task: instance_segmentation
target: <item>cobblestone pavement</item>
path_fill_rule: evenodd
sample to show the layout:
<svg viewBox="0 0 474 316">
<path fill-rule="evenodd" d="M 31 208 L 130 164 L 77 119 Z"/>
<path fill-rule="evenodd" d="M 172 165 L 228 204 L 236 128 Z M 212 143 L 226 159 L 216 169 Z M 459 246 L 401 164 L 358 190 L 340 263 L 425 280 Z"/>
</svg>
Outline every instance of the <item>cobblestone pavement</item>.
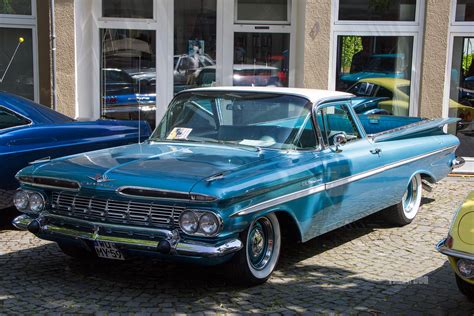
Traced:
<svg viewBox="0 0 474 316">
<path fill-rule="evenodd" d="M 249 288 L 237 287 L 227 280 L 221 268 L 170 264 L 144 260 L 121 262 L 110 262 L 93 265 L 81 264 L 63 255 L 53 243 L 42 241 L 25 232 L 20 232 L 4 226 L 0 231 L 0 313 L 85 313 L 89 314 L 136 313 L 207 313 L 322 313 L 375 314 L 381 313 L 430 314 L 474 314 L 474 303 L 470 303 L 457 290 L 453 274 L 444 257 L 434 250 L 435 243 L 446 235 L 454 211 L 460 204 L 470 189 L 474 189 L 474 182 L 445 180 L 431 193 L 425 193 L 421 212 L 412 224 L 402 228 L 386 227 L 376 215 L 324 235 L 304 244 L 285 246 L 281 260 L 273 277 L 264 285 Z"/>
</svg>

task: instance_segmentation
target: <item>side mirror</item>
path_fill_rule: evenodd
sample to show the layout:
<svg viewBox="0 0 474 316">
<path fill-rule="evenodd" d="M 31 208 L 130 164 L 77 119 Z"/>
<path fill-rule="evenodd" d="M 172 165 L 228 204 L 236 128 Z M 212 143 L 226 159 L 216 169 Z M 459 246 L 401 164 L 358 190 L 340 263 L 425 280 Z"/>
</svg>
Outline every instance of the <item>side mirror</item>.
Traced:
<svg viewBox="0 0 474 316">
<path fill-rule="evenodd" d="M 336 152 L 340 152 L 343 151 L 339 148 L 346 143 L 347 143 L 347 139 L 345 134 L 341 133 L 334 135 L 333 139 L 334 147 L 335 145 L 335 150 Z"/>
</svg>

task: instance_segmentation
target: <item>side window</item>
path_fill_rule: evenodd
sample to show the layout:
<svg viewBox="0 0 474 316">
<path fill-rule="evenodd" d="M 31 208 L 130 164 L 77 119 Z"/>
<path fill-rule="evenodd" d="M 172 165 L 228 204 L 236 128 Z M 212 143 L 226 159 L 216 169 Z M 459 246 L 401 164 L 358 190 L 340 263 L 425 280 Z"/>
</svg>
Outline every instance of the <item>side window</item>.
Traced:
<svg viewBox="0 0 474 316">
<path fill-rule="evenodd" d="M 300 128 L 297 136 L 295 140 L 295 146 L 299 149 L 315 149 L 318 145 L 318 144 L 313 127 L 312 121 L 310 115 L 308 115 L 303 123 Z"/>
<path fill-rule="evenodd" d="M 23 125 L 26 125 L 30 123 L 30 121 L 18 115 L 11 111 L 7 110 L 7 109 L 0 106 L 0 130 Z"/>
<path fill-rule="evenodd" d="M 361 138 L 361 137 L 351 114 L 348 109 L 346 104 L 332 104 L 319 109 L 317 116 L 317 122 L 322 133 L 323 139 L 326 145 L 332 146 L 334 143 L 334 136 L 342 133 L 345 135 L 348 142 Z"/>
<path fill-rule="evenodd" d="M 386 97 L 392 99 L 393 97 L 393 93 L 389 90 L 383 87 L 379 87 L 379 88 L 376 94 L 377 97 Z"/>
</svg>

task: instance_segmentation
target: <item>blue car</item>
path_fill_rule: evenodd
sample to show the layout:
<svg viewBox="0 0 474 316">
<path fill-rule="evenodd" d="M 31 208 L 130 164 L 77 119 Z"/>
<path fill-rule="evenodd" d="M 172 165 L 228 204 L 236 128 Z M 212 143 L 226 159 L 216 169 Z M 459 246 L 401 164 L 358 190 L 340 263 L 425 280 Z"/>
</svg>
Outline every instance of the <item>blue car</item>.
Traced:
<svg viewBox="0 0 474 316">
<path fill-rule="evenodd" d="M 150 128 L 147 123 L 143 122 L 139 125 L 139 121 L 123 121 L 101 120 L 93 122 L 76 122 L 71 118 L 28 100 L 8 93 L 0 92 L 0 163 L 1 167 L 0 188 L 0 210 L 12 205 L 11 197 L 19 186 L 14 176 L 21 169 L 25 167 L 31 162 L 40 159 L 49 159 L 98 149 L 136 143 L 150 136 Z"/>
<path fill-rule="evenodd" d="M 280 254 L 282 237 L 303 242 L 376 212 L 383 211 L 387 221 L 396 225 L 407 225 L 414 219 L 420 208 L 423 188 L 442 179 L 463 163 L 454 153 L 459 143 L 457 137 L 443 133 L 443 126 L 458 119 L 425 120 L 411 117 L 357 115 L 351 105 L 354 95 L 341 92 L 301 89 L 254 87 L 224 87 L 187 90 L 176 95 L 162 121 L 149 139 L 143 143 L 75 155 L 35 164 L 20 171 L 17 176 L 22 188 L 14 197 L 15 206 L 24 213 L 13 221 L 18 229 L 28 230 L 40 238 L 57 242 L 64 253 L 77 258 L 126 260 L 135 256 L 153 256 L 176 261 L 190 261 L 206 264 L 227 263 L 230 275 L 247 284 L 258 284 L 266 281 L 273 272 Z"/>
</svg>

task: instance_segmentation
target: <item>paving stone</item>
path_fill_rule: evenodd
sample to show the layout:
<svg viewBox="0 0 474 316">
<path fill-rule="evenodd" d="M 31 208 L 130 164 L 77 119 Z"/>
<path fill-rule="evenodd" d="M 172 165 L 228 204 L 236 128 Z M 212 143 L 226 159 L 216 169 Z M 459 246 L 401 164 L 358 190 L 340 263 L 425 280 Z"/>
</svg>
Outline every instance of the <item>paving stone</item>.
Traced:
<svg viewBox="0 0 474 316">
<path fill-rule="evenodd" d="M 221 268 L 159 262 L 155 260 L 139 259 L 123 263 L 83 264 L 62 254 L 54 243 L 41 240 L 28 233 L 14 230 L 10 227 L 0 228 L 0 315 L 27 314 L 65 315 L 70 314 L 120 315 L 124 314 L 155 315 L 181 314 L 202 315 L 242 314 L 248 313 L 282 315 L 329 315 L 420 314 L 474 314 L 474 306 L 457 289 L 453 274 L 445 257 L 434 250 L 434 245 L 447 234 L 451 218 L 470 190 L 474 190 L 474 181 L 448 179 L 437 185 L 431 193 L 424 192 L 423 206 L 413 223 L 404 227 L 389 227 L 377 214 L 314 239 L 304 244 L 284 245 L 281 258 L 273 277 L 264 285 L 246 288 L 234 285 L 226 278 Z"/>
</svg>

